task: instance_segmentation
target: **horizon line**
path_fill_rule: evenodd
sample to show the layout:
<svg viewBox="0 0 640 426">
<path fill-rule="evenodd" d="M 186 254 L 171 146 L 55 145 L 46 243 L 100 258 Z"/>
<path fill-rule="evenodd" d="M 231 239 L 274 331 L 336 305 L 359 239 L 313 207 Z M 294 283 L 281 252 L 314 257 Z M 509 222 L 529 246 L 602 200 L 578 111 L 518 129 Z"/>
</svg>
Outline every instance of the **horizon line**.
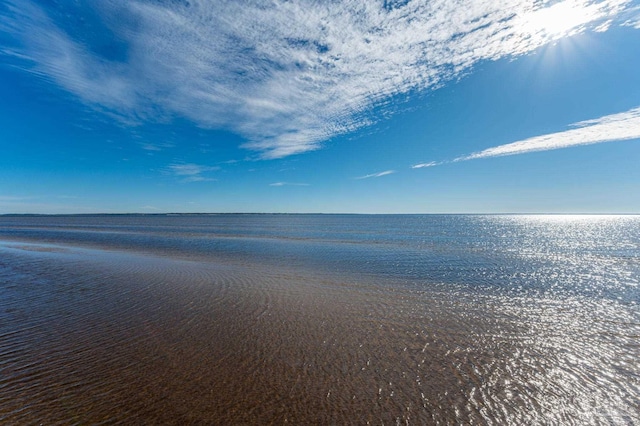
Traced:
<svg viewBox="0 0 640 426">
<path fill-rule="evenodd" d="M 139 212 L 97 212 L 95 213 L 0 213 L 0 217 L 35 217 L 58 216 L 168 216 L 209 215 L 355 215 L 367 216 L 376 215 L 395 215 L 399 216 L 404 215 L 467 215 L 472 216 L 487 215 L 526 215 L 585 216 L 640 216 L 640 212 L 535 212 L 479 212 L 417 213 L 383 213 L 331 212 L 239 212 L 158 212 L 151 213 Z"/>
</svg>

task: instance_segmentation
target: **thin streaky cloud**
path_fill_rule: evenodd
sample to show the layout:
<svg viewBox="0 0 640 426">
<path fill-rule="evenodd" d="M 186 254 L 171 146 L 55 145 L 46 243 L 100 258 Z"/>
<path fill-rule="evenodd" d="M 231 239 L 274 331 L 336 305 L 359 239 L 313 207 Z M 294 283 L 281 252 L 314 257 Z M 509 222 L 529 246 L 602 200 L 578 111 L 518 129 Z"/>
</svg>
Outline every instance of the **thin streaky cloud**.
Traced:
<svg viewBox="0 0 640 426">
<path fill-rule="evenodd" d="M 206 177 L 200 175 L 196 175 L 192 176 L 188 176 L 179 180 L 182 183 L 203 182 L 210 182 L 217 181 L 217 179 Z"/>
<path fill-rule="evenodd" d="M 290 186 L 309 186 L 309 184 L 305 183 L 300 183 L 282 182 L 277 182 L 273 183 L 270 183 L 269 186 L 277 187 Z"/>
<path fill-rule="evenodd" d="M 531 152 L 551 150 L 583 145 L 636 139 L 640 138 L 640 106 L 625 112 L 605 116 L 595 119 L 583 121 L 571 125 L 574 129 L 534 137 L 511 143 L 490 148 L 458 158 L 452 161 L 464 161 L 482 158 L 522 154 Z"/>
<path fill-rule="evenodd" d="M 216 179 L 204 175 L 205 173 L 219 170 L 221 168 L 217 166 L 208 166 L 191 163 L 175 163 L 168 166 L 167 173 L 180 178 L 180 182 L 185 183 L 199 182 L 212 181 L 216 181 Z"/>
<path fill-rule="evenodd" d="M 384 176 L 392 174 L 396 173 L 395 172 L 394 170 L 386 170 L 388 171 L 384 171 L 377 173 L 370 174 L 354 178 L 359 180 L 362 179 L 375 178 Z"/>
<path fill-rule="evenodd" d="M 172 148 L 176 145 L 169 143 L 153 143 L 145 142 L 139 144 L 142 149 L 146 151 L 158 152 L 170 148 Z"/>
<path fill-rule="evenodd" d="M 215 171 L 221 169 L 217 166 L 207 166 L 191 163 L 174 163 L 169 166 L 169 168 L 175 175 L 182 176 L 189 176 L 198 175 L 210 171 Z"/>
<path fill-rule="evenodd" d="M 627 9 L 627 14 L 629 18 L 621 24 L 624 26 L 628 26 L 632 27 L 636 29 L 640 29 L 640 6 L 635 6 L 637 7 L 632 7 Z"/>
<path fill-rule="evenodd" d="M 626 20 L 634 3 L 630 0 L 565 0 L 551 4 L 532 0 L 472 0 L 388 2 L 351 0 L 318 2 L 310 0 L 265 2 L 256 0 L 233 2 L 195 0 L 187 2 L 154 2 L 143 0 L 44 4 L 29 0 L 7 0 L 0 15 L 0 31 L 8 35 L 0 46 L 0 56 L 12 59 L 14 65 L 69 91 L 87 105 L 131 125 L 181 117 L 207 128 L 222 128 L 238 133 L 246 139 L 245 148 L 259 152 L 262 158 L 277 158 L 319 149 L 325 140 L 368 126 L 387 114 L 372 114 L 374 107 L 382 107 L 395 95 L 432 90 L 470 70 L 479 61 L 518 57 L 565 36 L 594 30 L 603 31 Z M 90 29 L 65 30 L 89 7 L 99 18 Z M 104 45 L 122 46 L 122 54 L 105 53 Z"/>
<path fill-rule="evenodd" d="M 441 163 L 433 161 L 432 162 L 422 163 L 411 166 L 412 169 L 415 169 L 424 168 L 436 166 L 441 164 Z"/>
</svg>

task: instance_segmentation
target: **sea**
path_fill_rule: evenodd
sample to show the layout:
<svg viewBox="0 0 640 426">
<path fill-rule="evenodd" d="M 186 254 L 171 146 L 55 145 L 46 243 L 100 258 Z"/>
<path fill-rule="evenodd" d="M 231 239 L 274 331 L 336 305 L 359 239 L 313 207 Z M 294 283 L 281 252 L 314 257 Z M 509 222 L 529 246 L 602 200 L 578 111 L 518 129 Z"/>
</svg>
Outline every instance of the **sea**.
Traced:
<svg viewBox="0 0 640 426">
<path fill-rule="evenodd" d="M 0 424 L 227 424 L 417 424 L 640 425 L 640 215 L 309 215 L 287 214 L 177 214 L 145 215 L 0 216 Z"/>
</svg>

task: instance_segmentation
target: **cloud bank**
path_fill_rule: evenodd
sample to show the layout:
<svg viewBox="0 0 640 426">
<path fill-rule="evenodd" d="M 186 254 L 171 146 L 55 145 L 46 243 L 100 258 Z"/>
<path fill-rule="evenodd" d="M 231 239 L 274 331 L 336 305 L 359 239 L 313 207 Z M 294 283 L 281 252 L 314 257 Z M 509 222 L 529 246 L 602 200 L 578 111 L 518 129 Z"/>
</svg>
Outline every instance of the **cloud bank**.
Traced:
<svg viewBox="0 0 640 426">
<path fill-rule="evenodd" d="M 383 108 L 393 95 L 433 89 L 470 69 L 476 62 L 523 55 L 558 38 L 589 30 L 605 30 L 631 7 L 631 0 L 566 0 L 552 4 L 530 0 L 506 0 L 499 2 L 482 0 L 338 1 L 192 1 L 115 0 L 42 5 L 28 0 L 7 0 L 0 10 L 0 29 L 13 40 L 0 46 L 0 53 L 16 65 L 56 84 L 80 98 L 86 104 L 133 123 L 184 117 L 203 127 L 231 129 L 246 138 L 246 148 L 259 152 L 263 158 L 278 158 L 320 148 L 323 141 L 374 123 L 373 108 Z"/>
<path fill-rule="evenodd" d="M 575 146 L 635 139 L 640 138 L 640 107 L 624 112 L 605 116 L 595 119 L 579 122 L 571 125 L 574 129 L 534 137 L 486 149 L 482 151 L 458 158 L 452 161 L 463 161 L 482 158 L 513 155 L 539 151 L 551 150 Z"/>
</svg>

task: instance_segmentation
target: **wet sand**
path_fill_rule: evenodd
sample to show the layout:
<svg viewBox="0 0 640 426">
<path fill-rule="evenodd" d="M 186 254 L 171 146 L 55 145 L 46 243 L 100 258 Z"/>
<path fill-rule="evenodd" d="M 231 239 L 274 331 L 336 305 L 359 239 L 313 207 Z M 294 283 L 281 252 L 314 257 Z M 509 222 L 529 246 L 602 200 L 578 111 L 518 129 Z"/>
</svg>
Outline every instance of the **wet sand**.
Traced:
<svg viewBox="0 0 640 426">
<path fill-rule="evenodd" d="M 624 308 L 611 302 L 580 299 L 510 298 L 440 287 L 418 289 L 407 284 L 356 276 L 320 275 L 313 271 L 175 258 L 65 246 L 5 243 L 0 249 L 0 424 L 283 424 L 318 424 L 603 423 L 624 424 L 640 422 L 639 354 L 640 316 L 636 307 Z"/>
</svg>

